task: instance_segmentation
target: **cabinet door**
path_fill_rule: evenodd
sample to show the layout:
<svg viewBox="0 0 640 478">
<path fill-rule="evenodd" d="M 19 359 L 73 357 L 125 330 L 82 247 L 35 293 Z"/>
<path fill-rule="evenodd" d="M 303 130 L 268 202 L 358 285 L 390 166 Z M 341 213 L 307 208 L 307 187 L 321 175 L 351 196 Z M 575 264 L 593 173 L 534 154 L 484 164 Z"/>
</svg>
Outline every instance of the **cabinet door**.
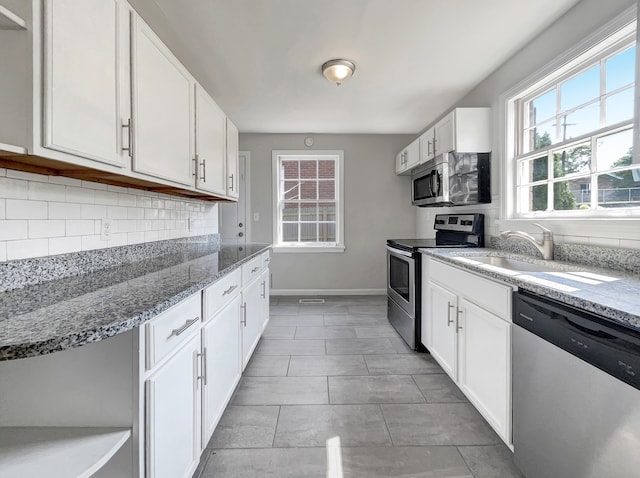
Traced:
<svg viewBox="0 0 640 478">
<path fill-rule="evenodd" d="M 419 139 L 415 139 L 407 148 L 406 169 L 410 169 L 418 165 L 420 158 L 420 148 L 419 143 L 420 145 Z"/>
<path fill-rule="evenodd" d="M 242 337 L 242 354 L 243 360 L 242 365 L 243 371 L 246 366 L 256 346 L 262 332 L 263 323 L 262 316 L 262 288 L 261 281 L 258 277 L 243 290 L 243 300 Z"/>
<path fill-rule="evenodd" d="M 455 130 L 454 126 L 455 116 L 455 111 L 450 113 L 435 125 L 435 155 L 437 156 L 455 150 Z"/>
<path fill-rule="evenodd" d="M 47 0 L 44 4 L 44 57 L 43 86 L 44 100 L 43 147 L 123 167 L 127 165 L 128 153 L 122 151 L 122 122 L 126 123 L 129 117 L 128 100 L 129 86 L 123 73 L 128 67 L 128 57 L 123 58 L 119 49 L 120 42 L 128 37 L 128 28 L 123 3 L 119 0 Z"/>
<path fill-rule="evenodd" d="M 198 375 L 198 366 L 200 347 L 200 335 L 196 333 L 191 340 L 154 374 L 146 382 L 146 420 L 147 476 L 155 478 L 182 478 L 191 477 L 198 465 L 200 452 L 200 389 Z"/>
<path fill-rule="evenodd" d="M 435 146 L 434 148 L 435 128 L 431 128 L 420 136 L 419 141 L 420 143 L 419 148 L 420 152 L 420 156 L 419 165 L 427 162 L 435 157 Z"/>
<path fill-rule="evenodd" d="M 269 269 L 265 269 L 262 273 L 260 277 L 261 289 L 261 307 L 260 311 L 261 319 L 261 330 L 263 331 L 266 327 L 268 325 L 269 319 L 270 295 L 269 297 L 270 283 L 270 276 Z"/>
<path fill-rule="evenodd" d="M 457 324 L 457 311 L 456 307 L 457 303 L 457 296 L 451 292 L 435 283 L 430 281 L 428 285 L 427 294 L 427 303 L 422 306 L 426 308 L 428 316 L 428 323 L 430 324 L 431 346 L 430 350 L 433 356 L 447 373 L 453 380 L 457 380 L 457 347 L 458 347 L 456 330 Z"/>
<path fill-rule="evenodd" d="M 466 395 L 506 443 L 511 443 L 511 413 L 510 382 L 511 324 L 472 303 L 461 298 L 460 305 L 462 314 L 459 332 L 459 385 Z"/>
<path fill-rule="evenodd" d="M 133 130 L 134 134 L 133 169 L 138 172 L 189 186 L 195 185 L 192 170 L 194 126 L 194 83 L 188 72 L 146 24 L 137 16 L 134 20 L 134 32 L 132 44 L 133 84 Z"/>
<path fill-rule="evenodd" d="M 211 97 L 198 84 L 195 88 L 196 114 L 196 188 L 223 196 L 227 194 L 226 187 L 226 116 Z"/>
<path fill-rule="evenodd" d="M 406 155 L 406 150 L 403 150 L 397 154 L 395 164 L 396 174 L 400 174 L 404 172 L 406 169 L 405 159 Z"/>
<path fill-rule="evenodd" d="M 205 371 L 206 380 L 203 390 L 203 438 L 202 443 L 204 447 L 211 437 L 228 402 L 232 395 L 241 375 L 240 328 L 240 313 L 241 297 L 238 296 L 224 308 L 203 327 L 202 334 L 203 351 L 205 359 Z"/>
<path fill-rule="evenodd" d="M 226 141 L 227 145 L 226 149 L 227 157 L 227 196 L 233 198 L 239 198 L 239 133 L 237 127 L 227 118 L 227 128 Z"/>
</svg>

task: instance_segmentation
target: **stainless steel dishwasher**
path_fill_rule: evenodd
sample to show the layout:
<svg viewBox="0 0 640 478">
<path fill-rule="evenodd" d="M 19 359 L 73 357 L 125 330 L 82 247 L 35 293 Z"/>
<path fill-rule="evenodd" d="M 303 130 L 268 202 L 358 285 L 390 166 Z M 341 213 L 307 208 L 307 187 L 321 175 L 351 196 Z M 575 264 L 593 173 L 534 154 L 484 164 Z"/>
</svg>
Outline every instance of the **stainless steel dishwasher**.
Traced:
<svg viewBox="0 0 640 478">
<path fill-rule="evenodd" d="M 520 291 L 514 295 L 513 362 L 513 434 L 515 462 L 527 478 L 623 478 L 640 476 L 640 333 L 605 319 L 558 302 Z"/>
</svg>

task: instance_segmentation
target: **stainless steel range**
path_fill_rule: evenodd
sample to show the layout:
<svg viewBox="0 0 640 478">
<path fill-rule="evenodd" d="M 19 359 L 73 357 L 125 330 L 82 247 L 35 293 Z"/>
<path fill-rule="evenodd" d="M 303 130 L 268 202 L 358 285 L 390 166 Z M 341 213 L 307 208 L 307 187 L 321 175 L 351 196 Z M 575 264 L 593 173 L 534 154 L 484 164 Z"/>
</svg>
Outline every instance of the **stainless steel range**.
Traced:
<svg viewBox="0 0 640 478">
<path fill-rule="evenodd" d="M 389 321 L 412 349 L 419 349 L 424 348 L 415 339 L 420 336 L 421 290 L 421 264 L 419 248 L 448 247 L 484 247 L 484 214 L 475 214 L 440 214 L 435 216 L 434 227 L 436 234 L 435 239 L 387 239 L 387 289 L 388 301 L 387 314 Z"/>
</svg>

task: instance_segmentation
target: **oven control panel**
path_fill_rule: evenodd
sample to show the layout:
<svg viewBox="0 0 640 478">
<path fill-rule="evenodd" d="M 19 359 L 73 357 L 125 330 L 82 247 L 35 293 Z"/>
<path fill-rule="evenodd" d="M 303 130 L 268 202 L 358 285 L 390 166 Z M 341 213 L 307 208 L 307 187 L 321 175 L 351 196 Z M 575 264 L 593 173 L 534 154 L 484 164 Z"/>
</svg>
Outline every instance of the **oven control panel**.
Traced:
<svg viewBox="0 0 640 478">
<path fill-rule="evenodd" d="M 446 214 L 441 214 L 435 216 L 434 229 L 439 230 L 473 233 L 478 233 L 479 229 L 483 228 L 483 214 L 460 214 L 456 215 Z"/>
</svg>

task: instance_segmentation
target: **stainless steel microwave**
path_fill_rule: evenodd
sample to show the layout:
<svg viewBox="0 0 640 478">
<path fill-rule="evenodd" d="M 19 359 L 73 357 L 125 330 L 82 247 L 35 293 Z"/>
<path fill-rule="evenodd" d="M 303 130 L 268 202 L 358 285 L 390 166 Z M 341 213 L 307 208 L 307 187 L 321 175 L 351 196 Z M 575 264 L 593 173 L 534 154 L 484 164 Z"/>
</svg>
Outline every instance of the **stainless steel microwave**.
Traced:
<svg viewBox="0 0 640 478">
<path fill-rule="evenodd" d="M 444 154 L 415 171 L 412 177 L 412 204 L 419 207 L 465 205 L 491 202 L 490 179 L 490 153 L 457 153 L 453 152 Z"/>
</svg>

